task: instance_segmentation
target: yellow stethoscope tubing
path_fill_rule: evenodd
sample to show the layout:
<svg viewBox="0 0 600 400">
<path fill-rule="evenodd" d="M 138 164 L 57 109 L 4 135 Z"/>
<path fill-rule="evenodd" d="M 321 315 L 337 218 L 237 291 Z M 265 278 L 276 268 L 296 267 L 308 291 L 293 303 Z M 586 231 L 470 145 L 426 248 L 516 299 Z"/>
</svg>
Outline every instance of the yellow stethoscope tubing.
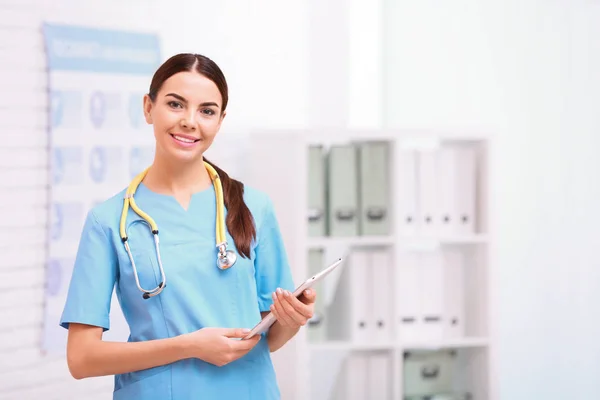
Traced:
<svg viewBox="0 0 600 400">
<path fill-rule="evenodd" d="M 133 179 L 126 191 L 124 198 L 124 204 L 121 215 L 120 222 L 120 235 L 125 248 L 133 268 L 136 284 L 139 290 L 143 292 L 146 299 L 157 295 L 163 290 L 166 285 L 166 277 L 161 260 L 159 246 L 158 227 L 155 221 L 146 213 L 137 206 L 134 199 L 134 195 L 139 185 L 147 174 L 149 169 L 148 167 Z M 158 262 L 162 280 L 156 288 L 149 290 L 142 288 L 140 284 L 136 266 L 128 241 L 128 236 L 126 230 L 126 222 L 129 209 L 130 208 L 145 221 L 149 224 L 153 234 Z M 227 244 L 225 234 L 225 225 L 224 198 L 222 186 L 218 173 L 209 163 L 203 162 L 208 171 L 214 186 L 216 194 L 216 239 L 220 257 L 226 257 L 227 252 L 226 248 Z"/>
</svg>

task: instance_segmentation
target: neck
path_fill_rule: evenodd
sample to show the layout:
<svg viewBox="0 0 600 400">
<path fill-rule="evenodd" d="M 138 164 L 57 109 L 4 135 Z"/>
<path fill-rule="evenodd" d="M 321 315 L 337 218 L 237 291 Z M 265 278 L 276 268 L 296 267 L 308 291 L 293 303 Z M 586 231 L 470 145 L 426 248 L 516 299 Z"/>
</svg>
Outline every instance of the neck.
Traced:
<svg viewBox="0 0 600 400">
<path fill-rule="evenodd" d="M 151 190 L 162 194 L 187 196 L 205 189 L 212 184 L 210 177 L 202 159 L 196 162 L 182 163 L 173 163 L 158 154 L 143 181 L 145 185 Z"/>
</svg>

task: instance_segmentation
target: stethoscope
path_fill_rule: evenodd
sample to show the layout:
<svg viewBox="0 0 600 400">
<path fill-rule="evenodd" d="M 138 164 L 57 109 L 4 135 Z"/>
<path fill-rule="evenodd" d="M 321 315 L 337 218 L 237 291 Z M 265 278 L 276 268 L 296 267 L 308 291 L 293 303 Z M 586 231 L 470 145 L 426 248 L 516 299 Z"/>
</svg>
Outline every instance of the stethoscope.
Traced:
<svg viewBox="0 0 600 400">
<path fill-rule="evenodd" d="M 143 294 L 143 298 L 146 299 L 160 294 L 166 285 L 166 278 L 160 254 L 159 245 L 158 227 L 154 220 L 137 206 L 134 199 L 134 195 L 138 187 L 148 172 L 149 167 L 136 176 L 130 184 L 124 196 L 124 204 L 120 221 L 120 232 L 121 238 L 132 265 L 134 271 L 134 275 L 137 287 Z M 148 224 L 152 232 L 154 239 L 156 253 L 161 275 L 161 281 L 155 289 L 148 290 L 141 287 L 135 263 L 128 242 L 128 236 L 126 230 L 126 224 L 129 207 Z M 221 182 L 217 171 L 208 163 L 204 162 L 212 181 L 216 194 L 216 247 L 218 248 L 217 263 L 218 268 L 222 270 L 228 269 L 236 262 L 237 256 L 232 250 L 227 250 L 225 221 L 223 191 Z"/>
</svg>

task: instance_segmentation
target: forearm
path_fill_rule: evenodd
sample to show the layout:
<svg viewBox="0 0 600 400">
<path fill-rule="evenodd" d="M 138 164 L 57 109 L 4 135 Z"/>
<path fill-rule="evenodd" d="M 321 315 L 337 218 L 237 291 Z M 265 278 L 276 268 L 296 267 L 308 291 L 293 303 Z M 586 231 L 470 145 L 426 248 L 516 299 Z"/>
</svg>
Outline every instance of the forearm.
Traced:
<svg viewBox="0 0 600 400">
<path fill-rule="evenodd" d="M 71 350 L 68 354 L 69 368 L 76 379 L 99 376 L 112 375 L 142 370 L 175 362 L 188 357 L 187 345 L 185 336 L 138 342 L 117 342 L 99 341 L 82 346 L 77 351 Z M 72 357 L 69 353 L 76 354 Z M 85 351 L 80 350 L 83 346 Z"/>
<path fill-rule="evenodd" d="M 275 322 L 270 328 L 267 335 L 267 341 L 269 348 L 270 352 L 274 352 L 282 347 L 298 333 L 299 328 L 291 328 L 283 326 L 279 322 Z"/>
</svg>

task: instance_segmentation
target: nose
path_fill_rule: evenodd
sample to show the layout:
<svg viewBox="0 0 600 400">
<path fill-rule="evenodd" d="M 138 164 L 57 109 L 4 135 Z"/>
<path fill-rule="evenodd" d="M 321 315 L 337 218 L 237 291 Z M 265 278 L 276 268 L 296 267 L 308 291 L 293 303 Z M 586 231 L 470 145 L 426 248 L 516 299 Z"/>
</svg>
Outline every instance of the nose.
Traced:
<svg viewBox="0 0 600 400">
<path fill-rule="evenodd" d="M 193 113 L 185 116 L 181 119 L 180 123 L 183 128 L 191 130 L 195 130 L 196 129 L 196 125 Z"/>
</svg>

